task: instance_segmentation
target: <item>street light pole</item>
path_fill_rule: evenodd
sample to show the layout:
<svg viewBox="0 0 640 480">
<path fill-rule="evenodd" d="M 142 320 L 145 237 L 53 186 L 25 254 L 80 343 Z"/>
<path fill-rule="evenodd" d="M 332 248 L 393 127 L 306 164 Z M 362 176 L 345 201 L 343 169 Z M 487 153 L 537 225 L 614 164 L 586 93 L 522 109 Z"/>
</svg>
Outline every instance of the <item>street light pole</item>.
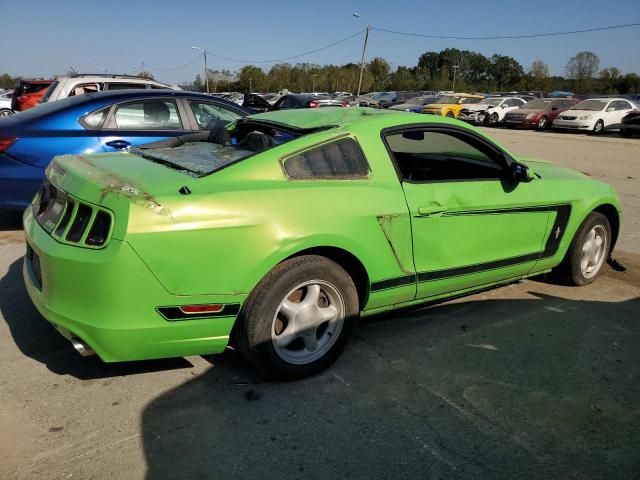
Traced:
<svg viewBox="0 0 640 480">
<path fill-rule="evenodd" d="M 368 39 L 370 28 L 368 24 L 366 26 L 365 35 L 362 53 L 361 60 L 359 79 L 358 83 L 357 94 L 356 96 L 359 96 L 361 91 L 361 87 L 364 69 L 364 63 L 366 50 Z M 360 15 L 354 12 L 351 14 L 362 22 Z"/>
<path fill-rule="evenodd" d="M 209 85 L 209 81 L 207 65 L 207 50 L 196 46 L 192 46 L 191 49 L 194 49 L 199 50 L 203 52 L 204 60 L 204 78 L 206 86 L 206 93 L 210 93 Z"/>
<path fill-rule="evenodd" d="M 455 94 L 455 84 L 457 69 L 460 67 L 457 65 L 452 66 L 452 67 L 454 70 L 453 82 L 452 89 Z"/>
</svg>

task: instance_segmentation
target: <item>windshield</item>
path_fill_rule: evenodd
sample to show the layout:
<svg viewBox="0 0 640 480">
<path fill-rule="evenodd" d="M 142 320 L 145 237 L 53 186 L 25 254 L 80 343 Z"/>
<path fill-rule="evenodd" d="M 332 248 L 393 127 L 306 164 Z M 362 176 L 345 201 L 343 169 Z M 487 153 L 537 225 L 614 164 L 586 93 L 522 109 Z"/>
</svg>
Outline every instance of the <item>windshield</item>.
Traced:
<svg viewBox="0 0 640 480">
<path fill-rule="evenodd" d="M 579 103 L 572 107 L 572 110 L 603 111 L 608 102 L 605 100 L 586 100 Z"/>
<path fill-rule="evenodd" d="M 538 109 L 542 110 L 546 109 L 551 105 L 552 101 L 553 100 L 548 100 L 538 99 L 527 103 L 521 107 L 519 108 L 534 109 Z"/>
</svg>

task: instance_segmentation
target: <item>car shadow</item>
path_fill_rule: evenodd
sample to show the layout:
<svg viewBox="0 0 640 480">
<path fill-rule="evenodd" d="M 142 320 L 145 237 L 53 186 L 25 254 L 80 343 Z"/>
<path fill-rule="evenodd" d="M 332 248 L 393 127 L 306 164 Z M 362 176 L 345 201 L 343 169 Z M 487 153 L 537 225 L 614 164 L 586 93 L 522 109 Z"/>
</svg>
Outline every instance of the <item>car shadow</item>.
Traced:
<svg viewBox="0 0 640 480">
<path fill-rule="evenodd" d="M 0 231 L 7 231 L 22 230 L 22 213 L 13 211 L 6 211 L 0 210 Z"/>
<path fill-rule="evenodd" d="M 0 311 L 8 326 L 15 343 L 23 354 L 47 366 L 49 370 L 57 374 L 68 375 L 84 380 L 105 378 L 174 369 L 192 367 L 191 363 L 184 358 L 178 358 L 136 362 L 104 363 L 97 356 L 82 357 L 73 349 L 72 345 L 53 328 L 39 313 L 33 305 L 26 291 L 22 277 L 23 258 L 21 258 L 12 263 L 6 275 L 0 279 Z"/>
<path fill-rule="evenodd" d="M 616 302 L 574 300 L 533 291 L 527 299 L 485 299 L 457 302 L 377 316 L 361 323 L 349 348 L 335 365 L 320 375 L 294 383 L 262 383 L 234 353 L 211 357 L 212 367 L 195 379 L 157 397 L 146 406 L 141 420 L 148 479 L 235 478 L 367 478 L 445 478 L 449 479 L 540 478 L 632 478 L 640 461 L 640 408 L 637 365 L 640 360 L 640 297 Z M 532 290 L 550 288 L 530 281 Z"/>
</svg>

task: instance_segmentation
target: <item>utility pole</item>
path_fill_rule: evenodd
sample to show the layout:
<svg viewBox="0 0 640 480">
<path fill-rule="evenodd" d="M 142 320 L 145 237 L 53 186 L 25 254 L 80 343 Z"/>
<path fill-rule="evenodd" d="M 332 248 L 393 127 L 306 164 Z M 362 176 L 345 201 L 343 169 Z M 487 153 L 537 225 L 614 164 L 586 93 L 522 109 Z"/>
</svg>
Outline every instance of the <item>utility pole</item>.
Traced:
<svg viewBox="0 0 640 480">
<path fill-rule="evenodd" d="M 312 74 L 312 93 L 316 94 L 314 93 L 316 92 L 315 85 L 315 79 L 317 75 L 316 74 Z"/>
<path fill-rule="evenodd" d="M 252 79 L 253 78 L 249 77 L 249 93 L 252 93 Z"/>
<path fill-rule="evenodd" d="M 455 84 L 457 69 L 460 67 L 457 65 L 453 65 L 452 67 L 454 70 L 453 82 L 452 89 L 455 94 Z"/>
<path fill-rule="evenodd" d="M 366 23 L 365 35 L 362 53 L 361 60 L 360 72 L 357 91 L 357 96 L 359 96 L 361 91 L 361 87 L 364 69 L 364 63 L 366 50 L 368 39 L 369 32 L 371 27 Z M 357 18 L 362 22 L 361 16 L 357 13 L 353 12 L 352 15 Z"/>
<path fill-rule="evenodd" d="M 192 46 L 191 49 L 194 49 L 202 51 L 204 56 L 204 79 L 206 86 L 206 93 L 210 93 L 209 85 L 209 81 L 207 65 L 207 50 L 196 46 Z"/>
</svg>

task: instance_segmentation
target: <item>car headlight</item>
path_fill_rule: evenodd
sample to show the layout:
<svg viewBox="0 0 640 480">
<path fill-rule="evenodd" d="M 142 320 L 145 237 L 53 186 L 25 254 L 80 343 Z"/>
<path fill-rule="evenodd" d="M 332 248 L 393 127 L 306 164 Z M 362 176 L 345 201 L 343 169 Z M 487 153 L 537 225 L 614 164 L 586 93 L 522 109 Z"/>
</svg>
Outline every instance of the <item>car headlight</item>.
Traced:
<svg viewBox="0 0 640 480">
<path fill-rule="evenodd" d="M 533 113 L 531 113 L 527 115 L 526 118 L 527 119 L 533 119 L 536 115 Z"/>
<path fill-rule="evenodd" d="M 588 120 L 592 118 L 592 115 L 584 115 L 579 117 L 579 120 Z"/>
</svg>

